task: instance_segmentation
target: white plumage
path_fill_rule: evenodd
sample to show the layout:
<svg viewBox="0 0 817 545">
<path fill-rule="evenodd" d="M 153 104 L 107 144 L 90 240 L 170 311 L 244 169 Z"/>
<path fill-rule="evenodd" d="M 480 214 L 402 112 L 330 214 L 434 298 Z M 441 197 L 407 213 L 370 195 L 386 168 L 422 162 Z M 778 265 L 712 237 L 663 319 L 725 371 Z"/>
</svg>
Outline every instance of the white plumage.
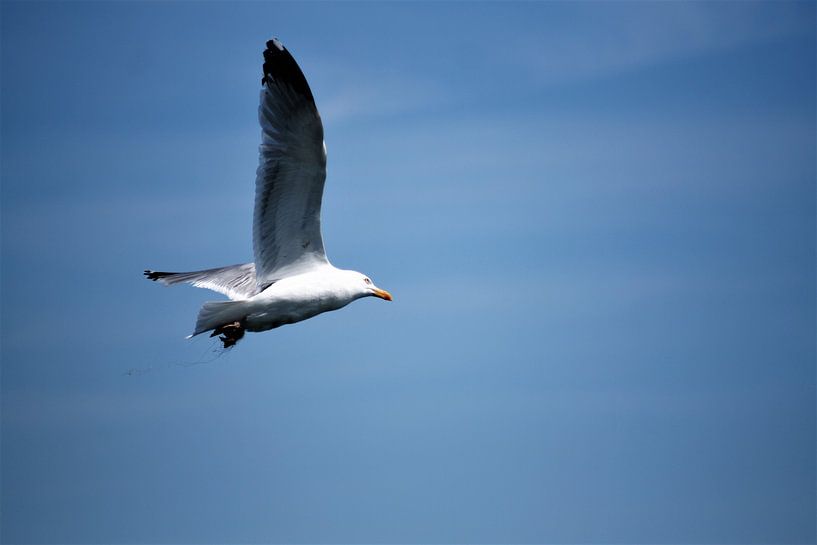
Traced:
<svg viewBox="0 0 817 545">
<path fill-rule="evenodd" d="M 324 312 L 338 309 L 361 297 L 374 296 L 391 301 L 391 294 L 378 288 L 362 273 L 334 268 L 326 258 L 320 228 L 320 211 L 326 172 L 326 151 L 321 120 L 306 79 L 292 56 L 276 38 L 268 42 L 265 50 L 259 116 L 262 132 L 253 221 L 253 245 L 255 262 L 186 273 L 144 271 L 147 278 L 169 285 L 187 283 L 227 295 L 232 301 L 206 302 L 201 309 L 192 336 L 212 330 L 228 348 L 242 338 L 245 331 L 262 331 L 303 320 Z"/>
</svg>

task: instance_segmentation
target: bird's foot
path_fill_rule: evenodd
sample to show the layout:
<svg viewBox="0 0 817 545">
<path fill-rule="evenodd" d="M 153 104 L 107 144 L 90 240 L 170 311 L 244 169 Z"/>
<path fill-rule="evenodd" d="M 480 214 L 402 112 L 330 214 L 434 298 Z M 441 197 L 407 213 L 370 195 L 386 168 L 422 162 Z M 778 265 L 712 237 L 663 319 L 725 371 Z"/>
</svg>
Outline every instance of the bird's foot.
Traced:
<svg viewBox="0 0 817 545">
<path fill-rule="evenodd" d="M 238 341 L 242 339 L 245 333 L 244 323 L 237 321 L 217 327 L 210 335 L 212 337 L 218 335 L 223 344 L 223 348 L 227 349 L 235 345 Z"/>
</svg>

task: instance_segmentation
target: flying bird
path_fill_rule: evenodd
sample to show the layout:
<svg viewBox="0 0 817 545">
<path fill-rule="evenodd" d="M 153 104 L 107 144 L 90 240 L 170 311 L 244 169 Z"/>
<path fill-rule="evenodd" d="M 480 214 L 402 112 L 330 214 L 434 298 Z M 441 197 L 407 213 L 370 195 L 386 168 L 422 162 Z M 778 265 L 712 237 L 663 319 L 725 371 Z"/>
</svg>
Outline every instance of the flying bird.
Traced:
<svg viewBox="0 0 817 545">
<path fill-rule="evenodd" d="M 391 301 L 391 293 L 374 285 L 370 278 L 360 272 L 339 269 L 330 264 L 325 254 L 320 225 L 320 213 L 326 173 L 326 150 L 321 119 L 306 79 L 293 57 L 277 38 L 266 43 L 258 119 L 262 129 L 259 164 L 257 171 L 253 224 L 253 240 L 254 262 L 191 272 L 173 272 L 143 271 L 147 278 L 169 286 L 184 283 L 222 293 L 231 301 L 207 301 L 201 308 L 191 337 L 210 331 L 222 341 L 224 348 L 233 346 L 248 332 L 259 332 L 298 322 L 328 311 L 337 310 L 360 298 L 371 296 Z"/>
</svg>

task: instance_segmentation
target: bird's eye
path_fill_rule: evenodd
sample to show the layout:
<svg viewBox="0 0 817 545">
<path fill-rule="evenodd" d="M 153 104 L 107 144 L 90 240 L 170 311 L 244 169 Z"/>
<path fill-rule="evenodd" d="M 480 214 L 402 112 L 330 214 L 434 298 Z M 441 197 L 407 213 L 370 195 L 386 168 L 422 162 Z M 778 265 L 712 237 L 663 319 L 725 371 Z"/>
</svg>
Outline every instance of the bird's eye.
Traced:
<svg viewBox="0 0 817 545">
<path fill-rule="evenodd" d="M 371 280 L 368 278 L 364 278 L 364 282 L 367 284 L 371 284 Z"/>
</svg>

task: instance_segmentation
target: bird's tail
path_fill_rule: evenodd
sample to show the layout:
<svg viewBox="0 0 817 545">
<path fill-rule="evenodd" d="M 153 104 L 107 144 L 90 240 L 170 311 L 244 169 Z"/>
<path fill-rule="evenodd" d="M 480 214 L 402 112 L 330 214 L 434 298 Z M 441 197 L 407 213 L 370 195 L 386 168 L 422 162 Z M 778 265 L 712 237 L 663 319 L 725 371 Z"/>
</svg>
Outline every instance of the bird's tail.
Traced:
<svg viewBox="0 0 817 545">
<path fill-rule="evenodd" d="M 197 320 L 194 333 L 190 337 L 212 330 L 217 330 L 224 325 L 243 321 L 249 312 L 249 304 L 245 301 L 212 301 L 204 303 L 200 310 Z"/>
</svg>

